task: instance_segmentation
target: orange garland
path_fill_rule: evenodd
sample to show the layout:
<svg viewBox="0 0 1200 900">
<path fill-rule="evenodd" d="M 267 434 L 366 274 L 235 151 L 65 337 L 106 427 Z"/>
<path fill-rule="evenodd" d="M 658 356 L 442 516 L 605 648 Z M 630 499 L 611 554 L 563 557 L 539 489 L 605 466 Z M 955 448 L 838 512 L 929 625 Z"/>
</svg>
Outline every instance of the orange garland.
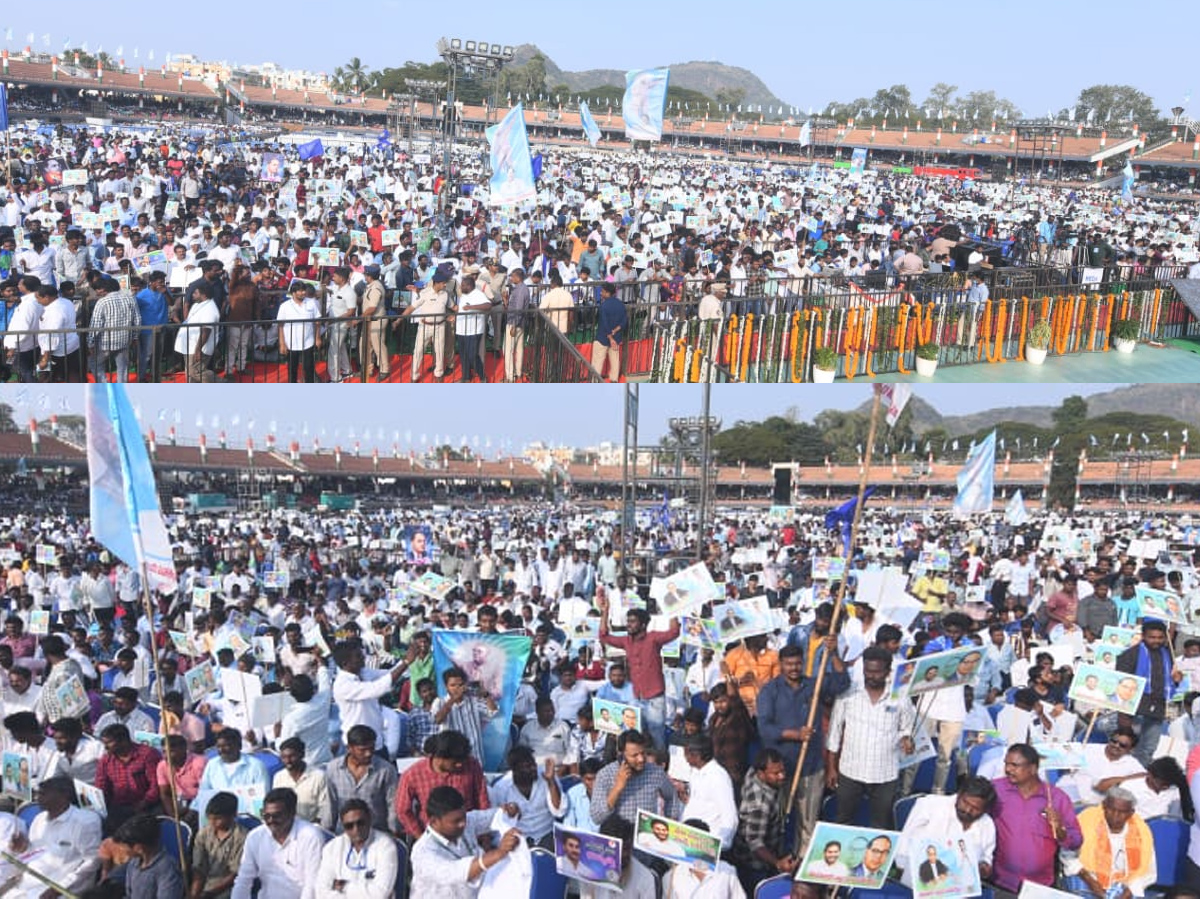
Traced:
<svg viewBox="0 0 1200 900">
<path fill-rule="evenodd" d="M 802 317 L 807 318 L 807 312 L 795 311 L 792 317 L 791 352 L 789 377 L 792 383 L 801 383 L 803 374 L 803 346 L 800 339 L 802 330 L 801 325 Z"/>
<path fill-rule="evenodd" d="M 1022 297 L 1021 326 L 1018 347 L 1017 359 L 1025 360 L 1026 339 L 1028 320 L 1029 297 Z"/>
<path fill-rule="evenodd" d="M 676 383 L 682 382 L 684 377 L 684 369 L 686 354 L 686 341 L 682 338 L 678 338 L 675 343 L 675 348 L 673 370 L 673 377 Z"/>
<path fill-rule="evenodd" d="M 996 320 L 994 352 L 988 351 L 988 362 L 993 364 L 1006 362 L 1003 356 L 1003 347 L 1004 331 L 1006 315 L 1006 304 L 1002 301 L 997 301 L 997 315 Z"/>
<path fill-rule="evenodd" d="M 906 337 L 907 321 L 910 309 L 906 306 L 901 306 L 898 311 L 897 324 L 898 331 L 897 342 L 898 353 L 897 364 L 898 372 L 903 375 L 910 374 L 910 370 L 905 367 L 904 360 Z"/>
<path fill-rule="evenodd" d="M 1055 338 L 1054 345 L 1057 355 L 1065 355 L 1068 349 L 1070 326 L 1073 320 L 1073 315 L 1075 299 L 1073 295 L 1068 295 L 1057 311 L 1057 325 L 1055 331 Z"/>
<path fill-rule="evenodd" d="M 846 332 L 845 349 L 846 359 L 845 368 L 847 381 L 852 381 L 857 370 L 858 363 L 861 358 L 862 346 L 861 328 L 862 324 L 862 308 L 853 306 L 846 314 Z"/>
<path fill-rule="evenodd" d="M 751 347 L 753 343 L 754 314 L 746 314 L 746 323 L 743 335 L 743 344 L 741 351 L 740 381 L 745 382 L 747 373 Z"/>
<path fill-rule="evenodd" d="M 873 370 L 873 350 L 877 330 L 878 316 L 875 310 L 871 309 L 866 312 L 870 319 L 871 323 L 870 330 L 866 345 L 863 352 L 866 354 L 866 362 L 865 375 L 869 378 L 875 378 L 875 373 Z"/>
<path fill-rule="evenodd" d="M 985 354 L 987 342 L 987 336 L 989 332 L 992 316 L 992 299 L 989 297 L 985 304 L 985 308 L 983 316 L 976 339 L 977 343 L 976 346 L 977 360 L 982 360 Z"/>
<path fill-rule="evenodd" d="M 701 333 L 697 338 L 696 347 L 693 351 L 689 379 L 689 383 L 698 383 L 700 380 L 700 371 L 701 349 L 703 345 L 712 343 L 704 340 L 705 335 L 702 329 Z"/>
<path fill-rule="evenodd" d="M 933 316 L 935 303 L 931 301 L 925 305 L 925 312 L 923 318 L 922 316 L 920 304 L 914 304 L 914 309 L 916 313 L 916 336 L 919 343 L 929 343 L 933 337 L 934 315 Z"/>
<path fill-rule="evenodd" d="M 724 347 L 723 360 L 729 366 L 734 358 L 734 348 L 738 331 L 738 318 L 736 314 L 731 314 L 724 342 Z"/>
<path fill-rule="evenodd" d="M 1100 298 L 1098 294 L 1096 300 L 1092 307 L 1092 315 L 1087 345 L 1087 349 L 1090 353 L 1095 350 L 1095 336 L 1098 324 L 1099 313 L 1101 305 Z"/>
<path fill-rule="evenodd" d="M 1161 288 L 1156 288 L 1154 294 L 1154 305 L 1151 319 L 1149 332 L 1150 338 L 1152 341 L 1157 333 L 1157 328 L 1160 309 L 1161 298 L 1162 292 Z"/>
</svg>

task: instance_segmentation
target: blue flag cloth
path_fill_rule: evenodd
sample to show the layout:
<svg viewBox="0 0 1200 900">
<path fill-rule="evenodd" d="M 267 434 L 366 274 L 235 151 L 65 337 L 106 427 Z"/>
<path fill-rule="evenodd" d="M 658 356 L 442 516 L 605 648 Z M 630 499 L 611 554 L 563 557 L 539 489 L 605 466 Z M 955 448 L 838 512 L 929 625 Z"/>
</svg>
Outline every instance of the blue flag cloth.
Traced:
<svg viewBox="0 0 1200 900">
<path fill-rule="evenodd" d="M 595 148 L 601 137 L 601 132 L 590 111 L 586 101 L 581 101 L 579 105 L 581 124 L 585 135 L 590 145 Z"/>
<path fill-rule="evenodd" d="M 958 491 L 954 504 L 954 510 L 957 515 L 968 515 L 976 513 L 986 513 L 991 511 L 994 497 L 994 479 L 996 444 L 996 432 L 993 431 L 980 443 L 973 447 L 964 466 L 959 472 L 956 479 Z"/>
<path fill-rule="evenodd" d="M 390 131 L 385 127 L 377 138 L 377 146 L 380 148 L 385 148 L 391 145 L 391 139 Z"/>
<path fill-rule="evenodd" d="M 539 179 L 542 173 L 543 167 L 543 157 L 540 153 L 532 158 L 531 165 L 533 177 L 535 181 Z"/>
<path fill-rule="evenodd" d="M 1005 520 L 1007 524 L 1014 527 L 1018 527 L 1028 522 L 1029 516 L 1023 498 L 1022 490 L 1018 489 L 1013 495 L 1006 508 L 1005 515 Z"/>
<path fill-rule="evenodd" d="M 497 205 L 518 203 L 537 196 L 529 144 L 524 119 L 522 104 L 518 103 L 508 113 L 500 123 L 487 129 L 486 135 L 490 148 L 490 157 L 492 173 L 489 186 L 493 203 Z"/>
<path fill-rule="evenodd" d="M 7 103 L 7 85 L 4 83 L 0 83 L 0 131 L 7 131 L 9 126 L 8 110 Z"/>
<path fill-rule="evenodd" d="M 323 145 L 319 138 L 296 147 L 300 160 L 307 160 L 313 158 L 322 157 L 324 152 Z"/>
<path fill-rule="evenodd" d="M 660 525 L 664 528 L 670 528 L 671 524 L 671 516 L 668 495 L 664 492 L 662 504 L 659 511 L 659 519 Z"/>
<path fill-rule="evenodd" d="M 631 140 L 660 141 L 662 137 L 663 123 L 669 80 L 669 69 L 630 70 L 626 75 L 626 89 L 621 107 L 626 129 L 626 136 Z"/>
<path fill-rule="evenodd" d="M 1122 191 L 1121 196 L 1123 201 L 1127 202 L 1132 200 L 1135 177 L 1131 163 L 1127 161 L 1123 170 L 1123 174 Z"/>
<path fill-rule="evenodd" d="M 524 635 L 453 631 L 436 629 L 431 632 L 435 671 L 439 672 L 438 685 L 440 695 L 445 696 L 444 682 L 439 675 L 455 665 L 464 671 L 482 706 L 484 694 L 492 698 L 498 710 L 490 715 L 482 729 L 482 764 L 485 771 L 494 772 L 502 769 L 509 742 L 509 732 L 514 704 L 532 644 L 532 639 Z"/>
<path fill-rule="evenodd" d="M 151 590 L 175 591 L 177 583 L 171 545 L 160 509 L 154 476 L 138 423 L 122 384 L 88 385 L 86 398 L 87 452 L 90 487 L 90 508 L 91 524 L 95 538 L 128 565 L 135 568 L 145 564 L 148 585 Z"/>
<path fill-rule="evenodd" d="M 800 147 L 808 147 L 812 142 L 811 134 L 812 130 L 811 121 L 806 121 L 800 130 L 799 137 L 799 143 Z"/>
<path fill-rule="evenodd" d="M 844 557 L 849 558 L 852 526 L 857 507 L 858 498 L 855 496 L 826 513 L 825 519 L 826 528 L 831 528 L 839 527 L 843 541 Z M 864 493 L 864 501 L 872 496 L 875 491 L 875 486 L 868 486 Z"/>
</svg>

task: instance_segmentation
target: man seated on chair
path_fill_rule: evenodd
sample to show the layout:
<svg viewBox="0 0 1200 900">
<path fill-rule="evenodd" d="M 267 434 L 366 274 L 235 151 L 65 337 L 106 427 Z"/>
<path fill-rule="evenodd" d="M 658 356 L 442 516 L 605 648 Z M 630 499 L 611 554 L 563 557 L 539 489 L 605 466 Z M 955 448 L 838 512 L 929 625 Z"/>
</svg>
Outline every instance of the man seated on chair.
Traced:
<svg viewBox="0 0 1200 900">
<path fill-rule="evenodd" d="M 380 900 L 393 896 L 399 863 L 396 841 L 389 833 L 374 828 L 370 806 L 363 800 L 355 798 L 345 802 L 340 815 L 341 834 L 324 846 L 317 877 L 316 896 L 340 898 L 373 898 Z"/>
<path fill-rule="evenodd" d="M 996 840 L 996 829 L 989 813 L 995 801 L 995 789 L 989 780 L 974 775 L 963 780 L 955 796 L 929 795 L 921 797 L 913 806 L 904 825 L 897 850 L 895 864 L 903 869 L 903 884 L 911 886 L 914 872 L 924 860 L 924 848 L 931 841 L 951 840 L 979 868 L 981 880 L 990 879 Z"/>
<path fill-rule="evenodd" d="M 1113 787 L 1107 790 L 1102 804 L 1085 808 L 1078 816 L 1079 828 L 1083 835 L 1083 843 L 1077 852 L 1063 854 L 1064 886 L 1073 893 L 1086 898 L 1115 897 L 1142 897 L 1158 875 L 1153 836 L 1145 821 L 1136 813 L 1136 796 L 1123 787 Z"/>
<path fill-rule="evenodd" d="M 207 761 L 196 796 L 197 806 L 204 807 L 214 792 L 227 791 L 239 796 L 239 812 L 252 812 L 270 789 L 271 785 L 266 768 L 260 760 L 242 753 L 242 735 L 234 729 L 224 728 L 218 735 L 216 741 L 218 755 Z"/>
<path fill-rule="evenodd" d="M 78 894 L 92 885 L 100 865 L 98 854 L 102 838 L 101 818 L 94 812 L 75 806 L 76 796 L 72 780 L 65 777 L 54 777 L 41 782 L 36 796 L 42 809 L 30 825 L 27 842 L 13 845 L 13 852 L 23 853 L 31 867 L 69 891 Z M 37 897 L 47 891 L 46 885 L 31 874 L 25 873 L 15 887 L 9 884 L 4 895 L 15 897 Z M 29 860 L 29 853 L 40 851 L 35 858 Z"/>
<path fill-rule="evenodd" d="M 248 831 L 237 819 L 238 797 L 227 792 L 218 792 L 209 801 L 204 810 L 206 823 L 196 834 L 192 847 L 191 888 L 189 896 L 211 898 L 229 898 L 236 877 Z"/>
</svg>

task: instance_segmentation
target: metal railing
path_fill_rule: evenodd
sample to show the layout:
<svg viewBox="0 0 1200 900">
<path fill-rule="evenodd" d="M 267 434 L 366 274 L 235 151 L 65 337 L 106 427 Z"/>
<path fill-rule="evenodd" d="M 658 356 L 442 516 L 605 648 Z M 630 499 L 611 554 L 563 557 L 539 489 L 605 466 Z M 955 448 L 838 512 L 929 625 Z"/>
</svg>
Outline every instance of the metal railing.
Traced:
<svg viewBox="0 0 1200 900">
<path fill-rule="evenodd" d="M 943 366 L 1021 357 L 1029 329 L 1044 317 L 1055 329 L 1051 355 L 1107 348 L 1111 323 L 1118 318 L 1137 318 L 1142 340 L 1200 337 L 1200 325 L 1167 281 L 1180 272 L 1131 273 L 1115 267 L 1094 284 L 1056 283 L 1066 272 L 1054 269 L 1018 269 L 989 271 L 992 286 L 988 303 L 970 303 L 962 275 L 949 273 L 900 280 L 839 276 L 802 278 L 782 277 L 733 285 L 733 291 L 756 291 L 755 296 L 725 296 L 718 319 L 700 321 L 699 302 L 709 285 L 698 278 L 666 284 L 624 284 L 628 318 L 621 355 L 621 376 L 659 381 L 700 380 L 805 380 L 811 377 L 811 357 L 814 347 L 831 347 L 845 359 L 838 370 L 850 376 L 906 371 L 915 343 L 937 342 Z M 260 308 L 270 318 L 219 324 L 214 353 L 189 374 L 186 360 L 173 349 L 183 334 L 202 326 L 172 324 L 137 329 L 131 339 L 127 329 L 77 329 L 82 351 L 68 365 L 60 363 L 39 377 L 55 380 L 110 377 L 123 367 L 141 381 L 186 381 L 221 373 L 238 381 L 279 382 L 288 380 L 286 361 L 278 351 L 279 324 L 273 317 L 281 292 L 263 292 Z M 599 283 L 570 285 L 575 305 L 567 310 L 538 310 L 549 285 L 531 285 L 529 306 L 521 312 L 507 312 L 500 304 L 484 314 L 481 345 L 486 381 L 591 382 L 600 377 L 591 357 L 599 320 Z M 414 366 L 422 379 L 430 370 L 447 378 L 461 369 L 451 316 L 390 315 L 380 320 L 321 318 L 314 323 L 324 341 L 313 355 L 318 380 L 330 379 L 330 342 L 347 348 L 338 366 L 364 382 L 372 377 L 371 321 L 383 335 L 388 381 L 411 381 Z M 36 374 L 18 358 L 12 367 L 25 377 Z M 95 349 L 111 345 L 126 347 L 125 357 Z M 441 343 L 442 370 L 437 372 L 437 343 Z M 67 332 L 39 332 L 55 339 Z"/>
</svg>

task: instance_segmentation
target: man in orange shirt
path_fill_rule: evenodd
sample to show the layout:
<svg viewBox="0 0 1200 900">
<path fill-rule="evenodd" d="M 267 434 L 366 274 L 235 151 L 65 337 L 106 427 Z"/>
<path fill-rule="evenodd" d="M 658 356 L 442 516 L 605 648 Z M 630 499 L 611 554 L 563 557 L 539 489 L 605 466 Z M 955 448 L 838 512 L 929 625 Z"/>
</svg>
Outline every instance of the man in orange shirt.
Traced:
<svg viewBox="0 0 1200 900">
<path fill-rule="evenodd" d="M 723 674 L 732 679 L 744 704 L 753 716 L 756 712 L 756 699 L 761 686 L 779 675 L 781 671 L 777 652 L 768 648 L 766 635 L 756 635 L 745 638 L 742 644 L 727 652 L 722 663 Z"/>
</svg>

